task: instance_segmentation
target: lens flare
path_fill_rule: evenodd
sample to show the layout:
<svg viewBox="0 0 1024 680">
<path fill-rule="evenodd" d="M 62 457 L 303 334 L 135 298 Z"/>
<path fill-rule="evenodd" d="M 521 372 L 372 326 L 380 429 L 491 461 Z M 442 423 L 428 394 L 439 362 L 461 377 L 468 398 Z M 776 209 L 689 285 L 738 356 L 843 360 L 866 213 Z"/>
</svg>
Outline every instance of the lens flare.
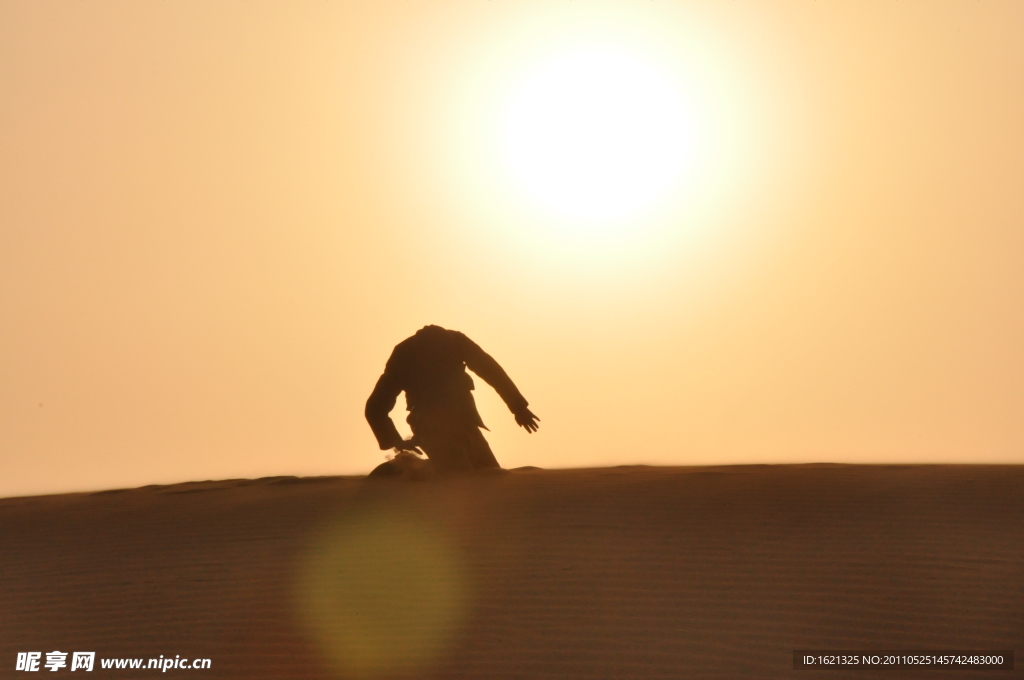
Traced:
<svg viewBox="0 0 1024 680">
<path fill-rule="evenodd" d="M 343 675 L 362 678 L 415 673 L 430 665 L 447 648 L 465 617 L 467 606 L 466 578 L 456 551 L 442 531 L 410 513 L 391 510 L 380 514 L 358 516 L 331 524 L 317 535 L 298 570 L 295 591 L 298 616 L 315 639 L 324 656 Z"/>
</svg>

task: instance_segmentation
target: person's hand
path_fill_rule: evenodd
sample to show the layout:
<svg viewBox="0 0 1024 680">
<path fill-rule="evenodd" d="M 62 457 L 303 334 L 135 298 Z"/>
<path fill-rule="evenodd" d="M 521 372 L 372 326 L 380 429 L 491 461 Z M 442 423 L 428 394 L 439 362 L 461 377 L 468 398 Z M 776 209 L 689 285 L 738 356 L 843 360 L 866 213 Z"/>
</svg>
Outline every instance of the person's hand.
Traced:
<svg viewBox="0 0 1024 680">
<path fill-rule="evenodd" d="M 526 407 L 515 413 L 515 419 L 517 424 L 526 429 L 530 433 L 536 432 L 539 428 L 538 421 L 541 420 Z"/>
<path fill-rule="evenodd" d="M 407 451 L 421 456 L 426 454 L 420 449 L 415 437 L 414 436 L 402 441 L 394 447 L 396 453 Z"/>
</svg>

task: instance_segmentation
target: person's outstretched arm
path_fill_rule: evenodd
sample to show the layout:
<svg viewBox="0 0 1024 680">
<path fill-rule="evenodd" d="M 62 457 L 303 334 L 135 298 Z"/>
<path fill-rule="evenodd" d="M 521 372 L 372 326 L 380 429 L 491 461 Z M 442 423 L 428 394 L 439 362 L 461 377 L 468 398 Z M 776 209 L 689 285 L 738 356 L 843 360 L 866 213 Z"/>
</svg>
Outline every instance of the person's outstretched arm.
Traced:
<svg viewBox="0 0 1024 680">
<path fill-rule="evenodd" d="M 386 370 L 378 380 L 374 389 L 366 403 L 365 416 L 377 440 L 381 450 L 385 450 L 401 446 L 403 440 L 389 414 L 394 407 L 398 396 L 401 392 L 402 388 L 397 380 Z"/>
<path fill-rule="evenodd" d="M 456 331 L 463 348 L 463 358 L 468 368 L 493 387 L 514 415 L 517 423 L 531 433 L 537 431 L 539 418 L 529 410 L 527 401 L 501 366 L 494 359 L 475 343 L 463 334 Z"/>
</svg>

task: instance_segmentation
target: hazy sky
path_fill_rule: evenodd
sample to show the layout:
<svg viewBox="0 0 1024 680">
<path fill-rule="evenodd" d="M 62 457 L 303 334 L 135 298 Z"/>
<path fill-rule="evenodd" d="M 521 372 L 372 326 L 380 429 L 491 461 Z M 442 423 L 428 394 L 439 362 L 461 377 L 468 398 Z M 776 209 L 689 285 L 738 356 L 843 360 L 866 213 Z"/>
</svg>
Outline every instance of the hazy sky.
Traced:
<svg viewBox="0 0 1024 680">
<path fill-rule="evenodd" d="M 428 322 L 463 331 L 501 362 L 542 419 L 540 432 L 527 436 L 482 380 L 475 392 L 497 457 L 505 467 L 802 462 L 1024 462 L 1024 2 L 381 2 L 96 2 L 0 3 L 0 496 L 217 478 L 365 473 L 384 458 L 363 418 L 363 405 L 393 346 Z"/>
</svg>

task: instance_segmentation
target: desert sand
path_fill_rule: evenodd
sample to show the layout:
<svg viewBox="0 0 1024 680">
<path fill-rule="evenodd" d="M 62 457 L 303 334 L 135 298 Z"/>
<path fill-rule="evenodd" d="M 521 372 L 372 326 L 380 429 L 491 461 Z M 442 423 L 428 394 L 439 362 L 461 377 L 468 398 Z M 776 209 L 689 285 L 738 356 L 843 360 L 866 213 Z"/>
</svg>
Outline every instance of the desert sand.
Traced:
<svg viewBox="0 0 1024 680">
<path fill-rule="evenodd" d="M 793 649 L 1024 649 L 1024 466 L 879 466 L 803 465 L 552 470 L 522 469 L 499 475 L 451 480 L 411 481 L 338 477 L 211 481 L 100 492 L 0 499 L 0 637 L 2 677 L 26 677 L 14 671 L 17 652 L 96 651 L 96 675 L 129 678 L 165 675 L 155 670 L 103 670 L 102 658 L 210 658 L 210 670 L 168 670 L 166 677 L 247 678 L 413 677 L 436 678 L 728 678 L 1019 677 L 1020 661 L 1014 671 L 794 671 Z"/>
</svg>

